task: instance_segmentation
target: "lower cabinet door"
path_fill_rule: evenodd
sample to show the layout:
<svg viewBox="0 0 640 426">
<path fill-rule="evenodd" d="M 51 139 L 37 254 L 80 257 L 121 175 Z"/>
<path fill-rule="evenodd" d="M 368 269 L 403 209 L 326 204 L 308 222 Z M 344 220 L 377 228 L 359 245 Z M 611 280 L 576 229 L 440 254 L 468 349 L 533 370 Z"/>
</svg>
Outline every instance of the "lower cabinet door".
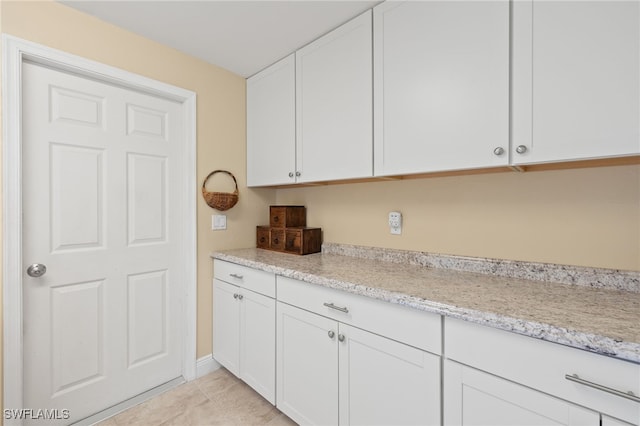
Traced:
<svg viewBox="0 0 640 426">
<path fill-rule="evenodd" d="M 275 328 L 276 316 L 275 299 L 244 289 L 241 290 L 239 299 L 240 311 L 240 372 L 239 377 L 243 380 L 270 402 L 275 405 L 275 347 L 276 343 Z"/>
<path fill-rule="evenodd" d="M 336 343 L 338 335 L 338 322 L 283 303 L 277 302 L 277 367 L 276 404 L 279 409 L 299 424 L 312 425 L 338 425 L 338 347 Z"/>
<path fill-rule="evenodd" d="M 444 425 L 453 425 L 530 426 L 541 425 L 599 426 L 600 422 L 599 414 L 524 386 L 454 362 L 447 359 L 444 363 Z"/>
<path fill-rule="evenodd" d="M 340 324 L 338 337 L 339 343 L 340 425 L 440 425 L 440 357 L 406 345 L 344 324 Z"/>
<path fill-rule="evenodd" d="M 214 278 L 213 303 L 214 301 L 213 338 L 213 358 L 235 375 L 239 376 L 240 369 L 239 364 L 240 360 L 239 327 L 239 311 L 240 307 L 237 298 L 240 288 Z"/>
</svg>

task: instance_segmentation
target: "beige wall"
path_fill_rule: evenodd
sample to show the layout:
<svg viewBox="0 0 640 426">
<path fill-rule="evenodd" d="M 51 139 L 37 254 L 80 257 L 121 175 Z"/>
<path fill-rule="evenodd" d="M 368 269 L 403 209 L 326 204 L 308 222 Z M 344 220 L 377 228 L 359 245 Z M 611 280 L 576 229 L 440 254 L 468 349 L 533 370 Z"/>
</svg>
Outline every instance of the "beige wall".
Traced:
<svg viewBox="0 0 640 426">
<path fill-rule="evenodd" d="M 210 231 L 211 214 L 215 212 L 198 196 L 197 216 L 198 226 L 198 273 L 197 356 L 201 357 L 211 353 L 212 296 L 211 291 L 211 260 L 208 255 L 212 250 L 253 246 L 255 242 L 255 226 L 268 216 L 268 205 L 275 201 L 275 190 L 248 190 L 245 185 L 245 81 L 242 77 L 78 12 L 61 4 L 48 1 L 0 1 L 1 25 L 3 32 L 187 89 L 197 93 L 197 177 L 200 184 L 210 171 L 221 168 L 233 171 L 241 187 L 239 204 L 228 212 L 228 231 Z M 222 176 L 217 178 L 210 185 L 219 191 L 227 191 L 227 183 Z"/>
<path fill-rule="evenodd" d="M 338 185 L 277 190 L 277 202 L 281 204 L 302 204 L 308 207 L 308 226 L 322 227 L 324 241 L 452 254 L 636 270 L 640 272 L 640 166 L 619 166 L 585 169 L 517 173 L 513 172 L 477 175 Z M 387 212 L 397 209 L 403 213 L 404 224 L 402 236 L 390 236 L 387 224 Z"/>
</svg>

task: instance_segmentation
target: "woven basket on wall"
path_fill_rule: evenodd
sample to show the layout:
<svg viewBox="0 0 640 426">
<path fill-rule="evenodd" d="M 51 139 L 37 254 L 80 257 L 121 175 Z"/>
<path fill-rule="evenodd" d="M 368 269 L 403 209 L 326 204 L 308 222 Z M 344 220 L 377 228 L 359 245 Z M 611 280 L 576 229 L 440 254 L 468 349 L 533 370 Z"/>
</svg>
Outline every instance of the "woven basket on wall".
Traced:
<svg viewBox="0 0 640 426">
<path fill-rule="evenodd" d="M 208 205 L 216 210 L 223 211 L 230 209 L 237 203 L 239 194 L 237 182 L 235 176 L 230 172 L 223 170 L 215 170 L 206 177 L 202 185 L 202 193 L 205 200 Z M 232 177 L 235 184 L 235 190 L 233 193 L 215 192 L 210 192 L 206 190 L 205 186 L 209 178 L 217 173 L 225 173 Z"/>
</svg>

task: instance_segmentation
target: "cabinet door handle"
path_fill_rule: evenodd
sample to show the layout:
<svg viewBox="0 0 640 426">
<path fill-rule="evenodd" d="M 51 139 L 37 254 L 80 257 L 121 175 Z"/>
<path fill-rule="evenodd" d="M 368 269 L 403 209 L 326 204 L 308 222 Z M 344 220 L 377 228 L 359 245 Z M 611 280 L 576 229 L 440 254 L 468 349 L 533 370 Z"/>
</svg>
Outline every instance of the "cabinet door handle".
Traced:
<svg viewBox="0 0 640 426">
<path fill-rule="evenodd" d="M 340 342 L 344 342 L 346 338 L 344 334 L 340 334 L 338 335 L 338 339 Z"/>
<path fill-rule="evenodd" d="M 599 390 L 640 403 L 640 397 L 636 396 L 632 391 L 625 392 L 592 382 L 581 378 L 576 374 L 566 374 L 565 379 L 579 384 Z"/>
<path fill-rule="evenodd" d="M 322 304 L 327 307 L 332 309 L 337 310 L 344 313 L 348 313 L 349 311 L 347 307 L 341 307 L 337 306 L 332 303 L 331 303 L 326 302 Z"/>
<path fill-rule="evenodd" d="M 243 299 L 243 295 L 242 294 L 238 294 L 238 299 L 241 300 Z"/>
<path fill-rule="evenodd" d="M 238 299 L 238 296 L 240 295 L 236 294 L 233 294 L 234 299 Z"/>
<path fill-rule="evenodd" d="M 331 330 L 329 331 L 328 332 L 328 336 L 331 340 L 332 339 L 335 337 L 335 332 Z"/>
<path fill-rule="evenodd" d="M 234 278 L 242 280 L 243 279 L 243 275 L 240 275 L 238 274 L 233 273 L 229 275 L 233 278 Z"/>
</svg>

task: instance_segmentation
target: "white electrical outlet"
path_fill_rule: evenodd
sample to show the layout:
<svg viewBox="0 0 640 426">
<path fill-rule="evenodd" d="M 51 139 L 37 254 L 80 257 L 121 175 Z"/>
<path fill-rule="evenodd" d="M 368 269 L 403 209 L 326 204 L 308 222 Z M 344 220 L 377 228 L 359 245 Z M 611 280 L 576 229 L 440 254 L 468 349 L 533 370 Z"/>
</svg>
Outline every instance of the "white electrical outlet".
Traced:
<svg viewBox="0 0 640 426">
<path fill-rule="evenodd" d="M 212 230 L 225 230 L 227 227 L 227 219 L 226 215 L 212 215 Z"/>
<path fill-rule="evenodd" d="M 402 213 L 395 211 L 389 213 L 388 220 L 389 227 L 390 229 L 390 233 L 396 235 L 400 235 L 402 231 Z"/>
</svg>

